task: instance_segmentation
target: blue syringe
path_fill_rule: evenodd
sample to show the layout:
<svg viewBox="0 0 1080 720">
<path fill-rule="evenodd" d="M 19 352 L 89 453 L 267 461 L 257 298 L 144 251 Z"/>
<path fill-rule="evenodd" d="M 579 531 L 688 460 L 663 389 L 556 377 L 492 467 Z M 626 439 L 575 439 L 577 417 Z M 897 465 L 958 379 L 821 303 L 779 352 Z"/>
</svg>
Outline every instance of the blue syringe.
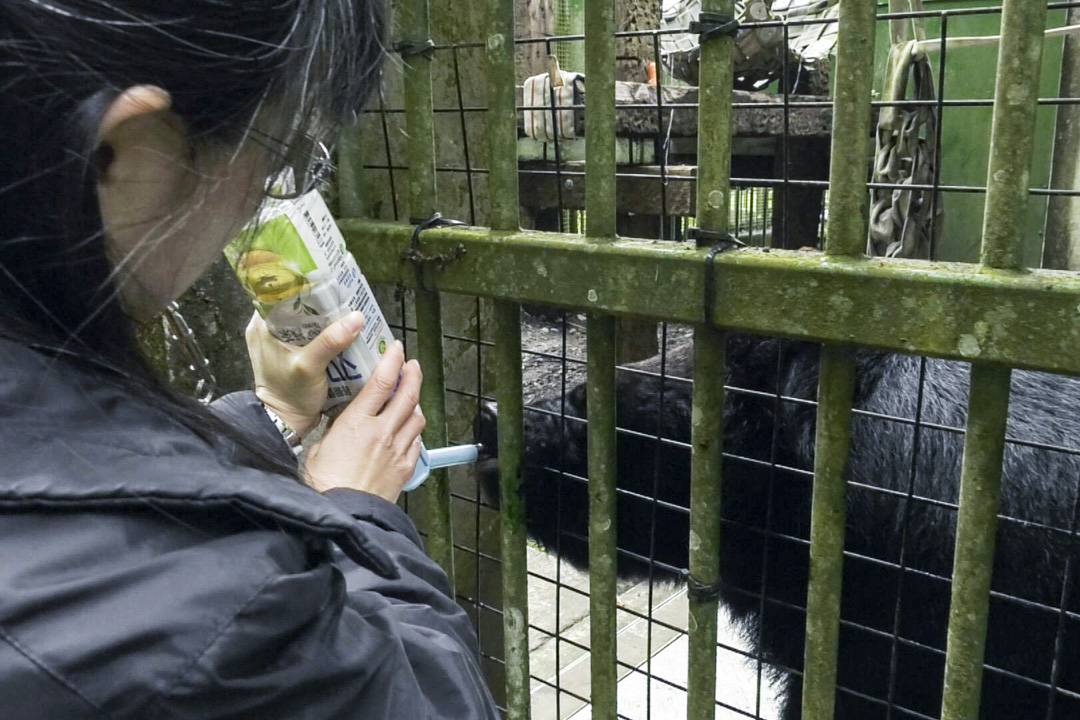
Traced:
<svg viewBox="0 0 1080 720">
<path fill-rule="evenodd" d="M 467 444 L 442 448 L 430 449 L 423 447 L 413 475 L 403 488 L 406 491 L 412 491 L 419 487 L 426 481 L 432 470 L 476 462 L 483 446 L 476 444 Z"/>
</svg>

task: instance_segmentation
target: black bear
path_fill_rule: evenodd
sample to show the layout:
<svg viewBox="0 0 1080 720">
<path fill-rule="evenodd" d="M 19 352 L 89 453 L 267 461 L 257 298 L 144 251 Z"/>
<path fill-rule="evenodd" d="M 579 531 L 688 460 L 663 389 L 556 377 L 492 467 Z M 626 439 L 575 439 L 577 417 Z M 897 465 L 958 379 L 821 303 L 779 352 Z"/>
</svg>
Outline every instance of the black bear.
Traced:
<svg viewBox="0 0 1080 720">
<path fill-rule="evenodd" d="M 970 368 L 962 363 L 860 350 L 852 425 L 836 717 L 845 720 L 939 717 L 956 516 Z M 1006 451 L 980 718 L 1002 720 L 1029 718 L 1080 719 L 1080 542 L 1077 531 L 1080 456 L 1068 449 L 1080 446 L 1080 379 L 1016 370 L 1013 375 Z M 785 720 L 799 719 L 806 601 L 818 345 L 732 334 L 728 338 L 720 553 L 721 600 L 781 679 Z M 692 346 L 685 345 L 668 352 L 662 381 L 659 357 L 629 366 L 618 375 L 618 538 L 620 575 L 633 577 L 675 578 L 687 564 L 691 408 Z M 587 566 L 586 390 L 579 384 L 563 398 L 549 398 L 526 411 L 524 487 L 529 535 L 580 567 Z M 476 420 L 481 442 L 495 448 L 495 408 L 487 407 Z M 490 464 L 480 472 L 488 493 L 497 493 L 497 479 Z"/>
</svg>

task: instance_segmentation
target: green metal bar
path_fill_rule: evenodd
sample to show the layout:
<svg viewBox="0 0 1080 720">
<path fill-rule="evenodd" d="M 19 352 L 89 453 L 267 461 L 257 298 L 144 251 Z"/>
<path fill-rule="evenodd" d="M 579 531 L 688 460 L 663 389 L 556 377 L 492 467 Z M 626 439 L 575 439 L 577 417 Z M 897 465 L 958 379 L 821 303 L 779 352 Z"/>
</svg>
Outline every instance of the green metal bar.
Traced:
<svg viewBox="0 0 1080 720">
<path fill-rule="evenodd" d="M 733 77 L 733 37 L 719 37 L 702 44 L 699 75 L 698 148 L 697 220 L 700 227 L 719 232 L 727 232 L 729 220 L 728 200 L 730 195 L 731 135 L 733 113 L 731 104 Z M 703 0 L 701 8 L 702 12 L 717 12 L 730 16 L 734 14 L 734 0 Z"/>
<path fill-rule="evenodd" d="M 1080 375 L 1080 275 L 1051 271 L 1004 272 L 969 264 L 905 260 L 826 258 L 822 254 L 750 248 L 722 253 L 714 261 L 716 294 L 712 308 L 717 325 L 733 330 L 825 342 L 853 343 L 886 350 L 970 361 L 975 359 L 1033 369 Z M 626 240 L 600 243 L 574 235 L 528 231 L 501 234 L 478 228 L 440 228 L 423 233 L 425 250 L 445 260 L 427 276 L 427 284 L 442 291 L 619 315 L 661 318 L 690 325 L 704 322 L 702 302 L 705 261 L 699 249 L 669 242 Z M 411 242 L 411 226 L 365 220 L 343 220 L 340 225 L 365 274 L 371 281 L 415 287 L 413 268 L 400 260 Z"/>
<path fill-rule="evenodd" d="M 364 157 L 364 145 L 358 128 L 351 128 L 344 135 L 338 149 L 337 174 L 339 213 L 342 217 L 355 218 L 365 217 L 367 213 L 363 197 L 362 184 Z"/>
<path fill-rule="evenodd" d="M 615 382 L 616 343 L 614 318 L 589 312 L 587 319 L 588 429 L 590 522 L 589 546 L 590 568 L 590 650 L 592 717 L 598 720 L 614 720 L 616 716 L 616 517 L 615 494 L 616 479 Z M 595 249 L 609 244 L 616 234 L 615 49 L 616 14 L 615 0 L 585 0 L 585 73 L 589 87 L 589 101 L 585 108 L 586 160 L 586 230 Z M 599 296 L 590 280 L 587 296 L 598 302 Z"/>
<path fill-rule="evenodd" d="M 424 382 L 421 388 L 421 406 L 427 419 L 424 440 L 428 447 L 444 447 L 447 443 L 443 341 L 440 294 L 436 292 L 418 291 L 415 298 L 418 349 L 417 356 L 424 373 Z M 455 586 L 449 479 L 447 469 L 434 470 L 425 484 L 428 516 L 428 529 L 427 552 L 447 573 L 451 587 Z"/>
<path fill-rule="evenodd" d="M 822 348 L 819 379 L 811 521 L 810 570 L 807 604 L 807 623 L 802 702 L 802 717 L 806 720 L 827 720 L 833 717 L 835 697 L 846 504 L 846 469 L 850 445 L 850 424 L 855 374 L 854 351 L 848 346 L 827 345 Z"/>
<path fill-rule="evenodd" d="M 589 314 L 587 318 L 587 397 L 589 473 L 589 546 L 592 718 L 612 720 L 616 717 L 616 486 L 616 350 L 614 317 Z"/>
<path fill-rule="evenodd" d="M 517 142 L 517 117 L 515 87 L 514 21 L 514 0 L 489 0 L 489 33 L 487 37 L 488 78 L 488 96 L 487 131 L 490 150 L 488 191 L 491 199 L 490 226 L 497 230 L 515 230 L 519 228 Z"/>
<path fill-rule="evenodd" d="M 1035 119 L 1047 9 L 1046 0 L 1004 0 L 1002 12 L 1002 27 L 992 124 L 981 259 L 984 265 L 997 268 L 1019 269 L 1021 242 L 1024 233 L 1025 213 L 1013 211 L 1008 204 L 1018 202 L 1026 208 L 1033 148 Z"/>
<path fill-rule="evenodd" d="M 615 0 L 585 0 L 585 22 L 587 30 L 585 40 L 585 72 L 588 84 L 589 99 L 585 109 L 586 165 L 586 235 L 597 238 L 613 237 L 616 232 L 616 212 L 615 69 Z"/>
<path fill-rule="evenodd" d="M 1049 198 L 1045 226 L 1042 268 L 1080 270 L 1080 198 L 1073 196 L 1056 196 Z M 1080 186 L 1080 104 L 1062 104 L 1056 108 L 1056 123 L 1051 170 L 1050 189 L 1069 189 Z M 1057 96 L 1061 98 L 1080 98 L 1080 37 L 1070 33 L 1063 40 L 1061 77 Z M 1080 7 L 1070 7 L 1066 12 L 1064 26 L 1080 25 Z"/>
<path fill-rule="evenodd" d="M 864 151 L 871 136 L 871 96 L 874 67 L 867 59 L 874 56 L 876 12 L 876 0 L 857 0 L 842 3 L 840 8 L 835 77 L 834 102 L 830 163 L 830 188 L 828 206 L 828 229 L 824 251 L 830 255 L 858 255 L 864 251 L 867 242 L 868 192 L 866 187 L 868 168 L 868 155 Z"/>
<path fill-rule="evenodd" d="M 720 524 L 723 386 L 725 366 L 725 335 L 714 327 L 695 326 L 695 367 L 709 369 L 694 376 L 693 403 L 689 569 L 693 583 L 709 587 L 719 581 Z M 725 234 L 729 228 L 733 66 L 733 36 L 721 36 L 702 43 L 699 74 L 697 225 L 704 230 Z M 715 717 L 717 598 L 690 592 L 688 606 L 688 657 L 687 718 L 710 720 Z M 701 11 L 733 16 L 735 12 L 734 0 L 702 0 Z M 708 302 L 703 290 L 698 303 Z"/>
<path fill-rule="evenodd" d="M 720 521 L 723 401 L 726 368 L 725 334 L 714 328 L 699 325 L 694 332 L 694 367 L 704 370 L 695 374 L 693 385 L 693 405 L 689 571 L 693 581 L 703 586 L 711 586 L 719 581 Z M 709 599 L 692 592 L 689 596 L 689 625 L 687 717 L 697 720 L 708 720 L 715 717 L 717 611 L 717 598 Z"/>
<path fill-rule="evenodd" d="M 992 569 L 1011 376 L 1010 368 L 979 363 L 972 364 L 968 414 L 958 516 L 941 720 L 976 720 L 979 712 Z M 998 63 L 983 232 L 982 261 L 984 268 L 1012 270 L 1020 268 L 1020 233 L 1026 219 L 1037 94 L 1047 8 L 1043 0 L 1004 0 L 1002 14 L 1002 35 Z"/>
<path fill-rule="evenodd" d="M 521 492 L 521 458 L 524 445 L 520 305 L 499 300 L 493 306 L 495 341 L 493 363 L 498 409 L 498 442 L 501 530 L 501 552 L 506 708 L 506 720 L 527 720 L 530 716 L 530 666 L 528 632 L 528 598 L 524 496 Z M 517 138 L 517 116 L 515 90 L 514 0 L 488 0 L 489 16 L 487 41 L 488 89 L 489 194 L 491 203 L 490 224 L 495 230 L 515 230 L 519 228 Z"/>
<path fill-rule="evenodd" d="M 993 558 L 1011 374 L 1008 367 L 974 364 L 971 373 L 971 385 L 961 482 L 947 646 L 942 720 L 977 720 L 979 709 Z"/>
<path fill-rule="evenodd" d="M 436 184 L 431 59 L 421 53 L 404 57 L 404 94 L 406 118 L 408 158 L 409 212 L 412 218 L 427 218 L 436 211 Z M 429 447 L 444 447 L 447 438 L 445 407 L 443 337 L 440 300 L 437 292 L 416 288 L 416 309 L 418 329 L 418 354 L 426 379 L 421 391 L 421 401 L 427 420 L 424 438 Z M 448 473 L 444 470 L 433 472 L 426 485 L 428 504 L 428 552 L 447 574 L 452 588 L 454 584 L 453 549 Z M 428 0 L 407 0 L 399 5 L 401 33 L 405 42 L 422 43 L 430 37 Z"/>
<path fill-rule="evenodd" d="M 810 571 L 807 597 L 807 623 L 802 694 L 802 717 L 806 720 L 830 720 L 833 716 L 835 702 L 846 503 L 846 468 L 850 445 L 850 421 L 855 379 L 855 355 L 849 345 L 824 345 L 821 352 L 819 378 L 811 526 Z M 847 1 L 840 5 L 830 171 L 829 219 L 825 243 L 826 259 L 861 256 L 866 246 L 868 216 L 867 155 L 865 151 L 870 134 L 873 64 L 867 61 L 874 53 L 877 3 L 873 0 Z M 874 299 L 861 306 L 866 310 L 874 306 Z"/>
<path fill-rule="evenodd" d="M 413 218 L 427 218 L 436 211 L 436 186 L 433 99 L 431 81 L 431 59 L 423 54 L 414 54 L 403 58 L 403 76 L 407 142 L 409 216 Z M 403 43 L 422 43 L 430 39 L 429 14 L 429 0 L 405 0 L 397 5 Z"/>
<path fill-rule="evenodd" d="M 520 488 L 523 442 L 523 411 L 520 306 L 510 302 L 501 301 L 494 303 L 495 344 L 493 351 L 493 362 L 498 408 L 498 442 L 501 530 L 501 553 L 503 588 L 503 604 L 504 652 L 506 683 L 507 720 L 527 720 L 530 715 L 527 566 L 526 561 L 525 506 Z"/>
</svg>

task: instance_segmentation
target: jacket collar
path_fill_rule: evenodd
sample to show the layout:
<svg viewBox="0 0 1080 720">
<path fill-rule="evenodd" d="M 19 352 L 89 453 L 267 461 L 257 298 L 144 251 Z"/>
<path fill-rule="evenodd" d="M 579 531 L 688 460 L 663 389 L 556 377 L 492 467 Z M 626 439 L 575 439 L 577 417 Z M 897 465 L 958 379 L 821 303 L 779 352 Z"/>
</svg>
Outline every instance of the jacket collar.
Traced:
<svg viewBox="0 0 1080 720">
<path fill-rule="evenodd" d="M 261 522 L 329 540 L 356 561 L 391 579 L 398 576 L 390 556 L 365 533 L 363 526 L 336 504 L 292 479 L 237 465 L 228 458 L 226 449 L 212 447 L 168 416 L 167 412 L 133 396 L 117 384 L 66 359 L 47 356 L 10 341 L 0 339 L 0 363 L 5 369 L 0 378 L 0 459 L 5 463 L 0 488 L 0 508 L 11 510 L 110 510 L 158 508 L 165 511 L 182 508 L 233 509 Z"/>
</svg>

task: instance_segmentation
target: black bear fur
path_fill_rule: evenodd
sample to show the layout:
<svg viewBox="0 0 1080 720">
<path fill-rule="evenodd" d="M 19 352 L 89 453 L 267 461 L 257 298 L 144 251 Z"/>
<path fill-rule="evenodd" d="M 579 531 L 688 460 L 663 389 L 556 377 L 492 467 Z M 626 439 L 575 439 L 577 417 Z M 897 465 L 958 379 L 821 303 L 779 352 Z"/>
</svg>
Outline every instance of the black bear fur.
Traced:
<svg viewBox="0 0 1080 720">
<path fill-rule="evenodd" d="M 964 428 L 970 368 L 962 363 L 898 355 L 859 351 L 852 427 L 836 718 L 858 720 L 886 718 L 897 596 L 901 597 L 892 718 L 939 717 L 963 434 L 944 428 Z M 763 658 L 777 669 L 784 720 L 797 720 L 801 711 L 799 671 L 803 660 L 815 406 L 820 346 L 734 334 L 728 338 L 726 386 L 724 413 L 725 455 L 722 486 L 721 599 Z M 997 539 L 980 718 L 992 720 L 1047 717 L 1056 642 L 1061 642 L 1054 719 L 1080 719 L 1080 545 L 1076 534 L 1080 457 L 1056 450 L 1011 442 L 1006 449 Z M 686 344 L 667 353 L 662 403 L 659 356 L 618 372 L 618 518 L 619 574 L 631 578 L 648 578 L 650 556 L 655 580 L 672 579 L 687 565 L 691 407 L 692 346 Z M 523 482 L 529 535 L 581 568 L 587 566 L 586 389 L 581 384 L 566 393 L 564 422 L 560 417 L 563 398 L 549 398 L 526 410 Z M 1059 448 L 1080 446 L 1080 380 L 1041 373 L 1013 371 L 1008 437 Z M 480 441 L 495 447 L 496 410 L 488 406 L 477 419 Z M 908 499 L 921 377 L 922 407 L 911 504 Z M 480 472 L 487 493 L 497 494 L 497 477 L 490 465 Z M 1068 567 L 1068 614 L 1060 614 Z M 777 389 L 783 397 L 804 400 L 775 403 Z"/>
</svg>

